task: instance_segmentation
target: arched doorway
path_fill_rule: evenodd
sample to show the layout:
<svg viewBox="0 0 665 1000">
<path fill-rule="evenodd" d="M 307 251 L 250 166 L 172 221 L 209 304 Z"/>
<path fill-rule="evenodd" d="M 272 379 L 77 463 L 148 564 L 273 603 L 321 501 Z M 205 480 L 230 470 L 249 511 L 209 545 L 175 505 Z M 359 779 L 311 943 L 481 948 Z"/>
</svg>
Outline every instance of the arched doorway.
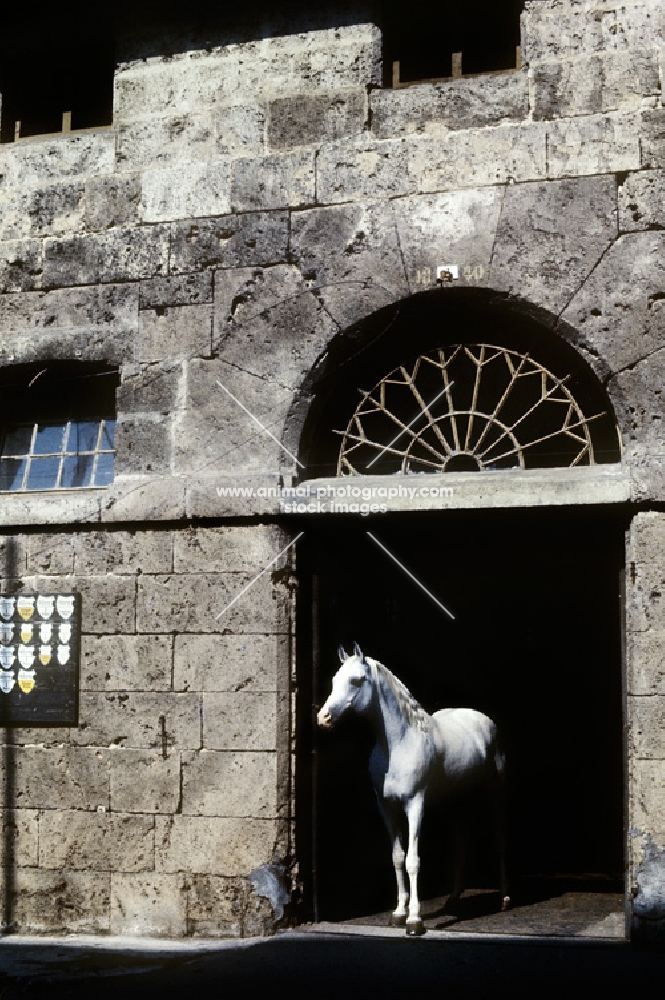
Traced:
<svg viewBox="0 0 665 1000">
<path fill-rule="evenodd" d="M 620 452 L 611 406 L 597 382 L 571 349 L 528 319 L 511 324 L 493 306 L 439 314 L 431 301 L 420 311 L 410 306 L 391 330 L 384 355 L 372 344 L 356 367 L 352 363 L 317 415 L 321 449 L 310 449 L 310 468 L 345 484 L 408 483 L 451 482 L 452 492 L 440 509 L 391 511 L 366 517 L 331 512 L 309 523 L 301 551 L 300 672 L 300 742 L 314 763 L 299 770 L 300 797 L 310 802 L 313 818 L 300 843 L 312 906 L 320 919 L 341 920 L 370 916 L 393 906 L 394 887 L 388 842 L 373 798 L 366 762 L 369 746 L 364 727 L 351 720 L 328 737 L 311 730 L 311 704 L 324 701 L 337 665 L 336 646 L 358 641 L 366 652 L 390 666 L 429 712 L 450 705 L 484 710 L 500 724 L 508 756 L 508 831 L 513 893 L 522 900 L 559 896 L 576 888 L 585 892 L 621 892 L 624 856 L 621 619 L 620 595 L 625 515 L 621 506 L 570 502 L 548 494 L 548 480 L 525 480 L 523 502 L 493 504 L 487 486 L 530 474 L 529 469 L 587 468 L 618 463 Z M 424 895 L 440 898 L 451 889 L 445 811 L 432 806 L 423 833 L 422 874 Z M 479 890 L 497 885 L 492 843 L 480 832 L 471 848 L 470 879 Z M 465 510 L 456 508 L 454 490 L 460 474 L 483 485 L 485 502 Z M 454 622 L 372 542 L 368 530 L 454 614 Z M 397 444 L 380 453 L 378 477 L 368 466 L 392 430 L 408 429 Z M 413 320 L 420 322 L 420 335 L 404 336 Z M 440 410 L 429 402 L 439 396 Z"/>
</svg>

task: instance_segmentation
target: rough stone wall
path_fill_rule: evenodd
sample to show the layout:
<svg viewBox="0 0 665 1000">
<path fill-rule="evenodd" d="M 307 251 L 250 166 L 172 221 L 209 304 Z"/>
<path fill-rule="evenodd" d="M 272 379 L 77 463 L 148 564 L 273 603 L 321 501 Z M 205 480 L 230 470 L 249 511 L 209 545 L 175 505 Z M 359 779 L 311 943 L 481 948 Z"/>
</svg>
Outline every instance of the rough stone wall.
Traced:
<svg viewBox="0 0 665 1000">
<path fill-rule="evenodd" d="M 287 864 L 292 853 L 290 790 L 290 598 L 287 585 L 266 575 L 218 621 L 215 617 L 282 545 L 282 534 L 274 528 L 231 527 L 214 529 L 115 531 L 3 536 L 2 553 L 19 578 L 2 579 L 3 589 L 79 590 L 83 595 L 79 727 L 5 730 L 1 748 L 3 781 L 1 851 L 13 868 L 4 878 L 2 903 L 5 922 L 28 932 L 75 931 L 170 935 L 238 936 L 271 932 L 274 908 L 252 888 L 267 865 Z"/>
<path fill-rule="evenodd" d="M 496 291 L 510 308 L 526 309 L 579 349 L 605 384 L 616 409 L 632 500 L 646 505 L 665 499 L 663 446 L 665 110 L 663 103 L 663 10 L 658 0 L 612 3 L 548 0 L 527 5 L 523 18 L 521 71 L 381 90 L 380 33 L 367 24 L 128 60 L 117 67 L 113 128 L 0 146 L 0 363 L 86 358 L 120 366 L 116 482 L 104 491 L 0 497 L 0 522 L 15 533 L 28 525 L 43 531 L 19 536 L 23 588 L 42 580 L 83 590 L 84 654 L 80 730 L 17 733 L 17 790 L 26 782 L 18 817 L 17 921 L 33 929 L 80 927 L 166 933 L 245 933 L 259 922 L 245 878 L 253 868 L 284 858 L 289 800 L 288 709 L 287 611 L 277 613 L 268 578 L 258 585 L 229 636 L 213 617 L 231 592 L 276 553 L 289 530 L 268 525 L 187 528 L 191 519 L 278 515 L 277 502 L 217 495 L 223 484 L 276 485 L 293 464 L 216 383 L 221 382 L 292 450 L 297 449 L 304 416 L 333 343 L 344 346 L 348 328 L 385 306 L 435 286 L 437 264 L 459 264 L 458 286 Z M 631 860 L 639 918 L 662 907 L 663 891 L 640 875 L 646 863 L 662 867 L 662 773 L 657 770 L 659 732 L 654 722 L 631 746 L 631 808 L 641 847 Z M 655 700 L 662 655 L 656 634 L 638 625 L 628 629 L 634 719 Z M 157 731 L 161 713 L 173 740 L 163 760 Z M 657 573 L 655 549 L 641 548 L 646 573 Z M 659 521 L 635 521 L 633 545 Z"/>
</svg>

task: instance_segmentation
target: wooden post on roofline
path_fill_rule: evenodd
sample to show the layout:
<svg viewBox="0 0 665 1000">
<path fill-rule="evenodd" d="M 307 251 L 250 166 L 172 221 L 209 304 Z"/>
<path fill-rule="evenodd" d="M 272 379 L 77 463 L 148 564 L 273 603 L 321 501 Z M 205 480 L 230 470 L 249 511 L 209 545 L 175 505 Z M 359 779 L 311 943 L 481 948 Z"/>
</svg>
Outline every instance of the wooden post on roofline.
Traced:
<svg viewBox="0 0 665 1000">
<path fill-rule="evenodd" d="M 400 82 L 400 64 L 399 60 L 392 62 L 392 89 L 398 89 Z"/>
<path fill-rule="evenodd" d="M 71 132 L 71 111 L 67 111 L 62 113 L 62 132 L 67 133 Z"/>
<path fill-rule="evenodd" d="M 452 52 L 452 78 L 459 78 L 463 76 L 462 69 L 462 52 Z"/>
<path fill-rule="evenodd" d="M 14 141 L 16 141 L 20 138 L 21 126 L 21 121 L 17 120 L 14 124 Z"/>
</svg>

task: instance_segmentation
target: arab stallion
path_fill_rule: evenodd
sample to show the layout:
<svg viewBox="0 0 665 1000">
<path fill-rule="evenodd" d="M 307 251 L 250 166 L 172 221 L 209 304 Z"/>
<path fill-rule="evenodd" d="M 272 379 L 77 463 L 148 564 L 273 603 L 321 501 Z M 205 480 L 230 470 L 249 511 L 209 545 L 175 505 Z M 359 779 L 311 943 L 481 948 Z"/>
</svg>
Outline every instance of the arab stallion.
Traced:
<svg viewBox="0 0 665 1000">
<path fill-rule="evenodd" d="M 510 906 L 507 890 L 502 814 L 504 758 L 497 745 L 497 727 L 491 719 L 478 711 L 462 708 L 441 710 L 430 716 L 419 704 L 400 680 L 381 663 L 364 655 L 356 643 L 351 657 L 339 646 L 341 666 L 333 678 L 331 694 L 318 713 L 317 723 L 325 729 L 331 729 L 344 712 L 353 711 L 368 718 L 376 740 L 370 758 L 370 773 L 380 809 L 390 837 L 397 885 L 397 905 L 390 921 L 396 926 L 405 926 L 408 936 L 426 933 L 420 912 L 417 882 L 419 867 L 418 843 L 427 788 L 446 794 L 462 792 L 484 785 L 492 790 L 495 805 L 500 858 L 500 884 L 503 910 Z M 458 898 L 463 890 L 461 859 L 458 859 L 452 899 Z M 408 824 L 408 841 L 406 854 L 402 840 L 403 816 Z M 408 875 L 409 892 L 405 883 L 404 866 Z"/>
</svg>

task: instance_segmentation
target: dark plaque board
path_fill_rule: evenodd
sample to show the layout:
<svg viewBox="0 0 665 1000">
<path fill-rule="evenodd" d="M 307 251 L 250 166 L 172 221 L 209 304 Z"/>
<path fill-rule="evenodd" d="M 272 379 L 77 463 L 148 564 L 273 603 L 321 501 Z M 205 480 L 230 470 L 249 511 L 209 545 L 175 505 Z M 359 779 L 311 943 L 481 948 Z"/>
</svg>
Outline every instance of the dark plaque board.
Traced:
<svg viewBox="0 0 665 1000">
<path fill-rule="evenodd" d="M 81 601 L 80 594 L 49 594 L 23 593 L 14 595 L 0 596 L 0 726 L 26 726 L 77 725 L 80 645 Z"/>
</svg>

